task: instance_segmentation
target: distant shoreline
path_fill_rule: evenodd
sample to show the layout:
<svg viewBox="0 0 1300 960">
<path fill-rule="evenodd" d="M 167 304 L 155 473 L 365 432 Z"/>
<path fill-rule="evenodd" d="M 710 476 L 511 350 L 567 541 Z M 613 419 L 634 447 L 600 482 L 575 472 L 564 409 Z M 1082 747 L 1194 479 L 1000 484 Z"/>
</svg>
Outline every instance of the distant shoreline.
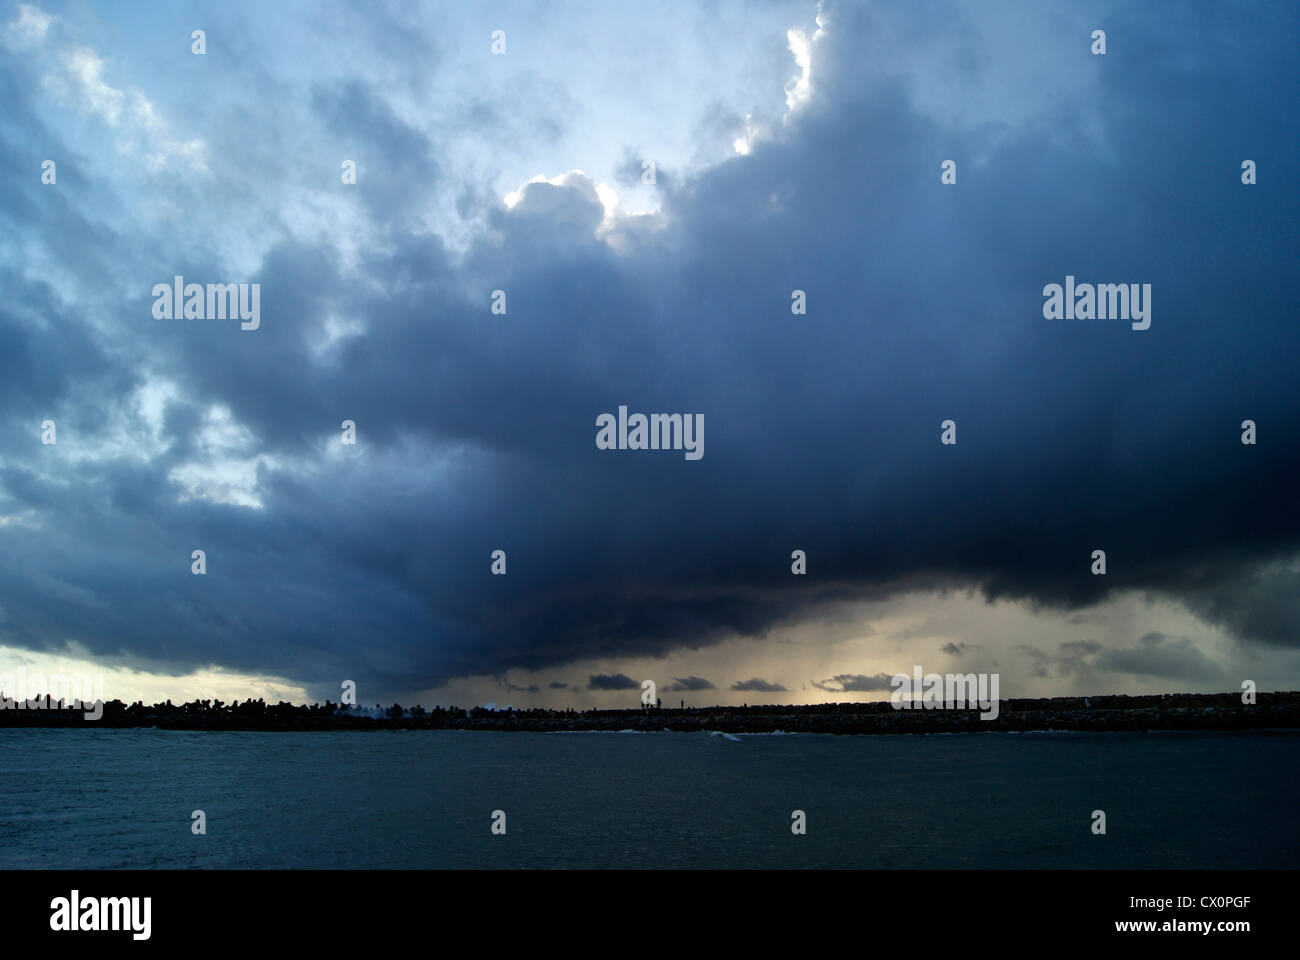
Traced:
<svg viewBox="0 0 1300 960">
<path fill-rule="evenodd" d="M 1078 697 L 1001 700 L 997 719 L 982 719 L 978 709 L 895 709 L 888 701 L 806 705 L 758 705 L 676 709 L 574 710 L 495 710 L 484 708 L 435 707 L 430 709 L 389 707 L 381 717 L 346 711 L 333 704 L 293 705 L 246 701 L 232 705 L 210 700 L 178 705 L 106 702 L 100 720 L 86 720 L 80 709 L 8 707 L 0 710 L 0 728 L 149 728 L 196 731 L 238 731 L 437 730 L 547 732 L 663 732 L 885 734 L 1081 731 L 1086 732 L 1280 730 L 1300 728 L 1300 692 L 1258 693 L 1256 704 L 1242 704 L 1240 693 Z"/>
</svg>

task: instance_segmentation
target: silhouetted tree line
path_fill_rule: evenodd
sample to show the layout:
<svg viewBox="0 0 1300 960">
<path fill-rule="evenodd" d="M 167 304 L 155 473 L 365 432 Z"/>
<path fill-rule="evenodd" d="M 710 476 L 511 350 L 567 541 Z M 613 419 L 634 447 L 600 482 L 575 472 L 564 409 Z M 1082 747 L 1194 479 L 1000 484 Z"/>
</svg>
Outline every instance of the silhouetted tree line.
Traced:
<svg viewBox="0 0 1300 960">
<path fill-rule="evenodd" d="M 564 717 L 578 715 L 572 708 L 563 710 L 444 706 L 406 708 L 396 703 L 386 708 L 377 703 L 370 708 L 333 702 L 297 704 L 286 701 L 271 704 L 262 698 L 228 702 L 217 699 L 201 699 L 175 705 L 170 699 L 150 705 L 138 700 L 129 704 L 118 699 L 103 702 L 102 718 L 94 722 L 110 726 L 180 726 L 225 728 L 256 727 L 296 729 L 302 728 L 382 726 L 400 720 L 402 726 L 455 727 L 467 720 L 516 715 L 520 717 Z M 46 697 L 20 702 L 0 693 L 4 708 L 0 710 L 0 725 L 59 726 L 86 722 L 84 715 L 94 704 L 82 706 Z M 593 713 L 618 713 L 622 711 L 587 711 Z"/>
<path fill-rule="evenodd" d="M 28 708 L 24 702 L 6 699 L 0 713 L 0 727 L 153 727 L 183 729 L 291 731 L 332 729 L 639 730 L 872 733 L 1054 729 L 1109 730 L 1166 729 L 1228 729 L 1270 727 L 1300 727 L 1300 692 L 1259 693 L 1258 704 L 1244 704 L 1239 693 L 1127 695 L 1001 700 L 1001 714 L 993 723 L 980 720 L 974 711 L 936 710 L 896 711 L 888 701 L 784 705 L 713 706 L 678 709 L 532 709 L 443 706 L 405 708 L 400 705 L 364 707 L 332 703 L 268 703 L 262 698 L 239 701 L 197 700 L 181 704 L 105 701 L 100 720 L 86 720 L 83 708 L 58 708 L 63 701 L 51 700 L 45 708 Z"/>
</svg>

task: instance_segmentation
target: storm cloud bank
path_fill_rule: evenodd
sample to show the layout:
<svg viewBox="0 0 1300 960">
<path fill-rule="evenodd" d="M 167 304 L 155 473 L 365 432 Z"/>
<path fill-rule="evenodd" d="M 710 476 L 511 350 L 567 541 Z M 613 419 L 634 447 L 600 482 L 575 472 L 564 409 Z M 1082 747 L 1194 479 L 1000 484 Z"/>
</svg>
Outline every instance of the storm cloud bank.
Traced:
<svg viewBox="0 0 1300 960">
<path fill-rule="evenodd" d="M 657 213 L 611 216 L 589 177 L 528 184 L 510 207 L 438 153 L 440 130 L 410 124 L 366 81 L 311 89 L 291 107 L 252 102 L 206 113 L 206 173 L 174 160 L 155 177 L 151 202 L 248 214 L 225 222 L 226 236 L 186 237 L 60 138 L 65 127 L 35 108 L 42 62 L 34 52 L 0 59 L 0 166 L 37 172 L 45 155 L 62 157 L 57 187 L 27 175 L 0 188 L 0 278 L 0 627 L 7 642 L 41 650 L 74 642 L 97 654 L 173 672 L 207 664 L 287 676 L 329 694 L 343 677 L 367 684 L 367 700 L 476 675 L 608 657 L 657 655 L 813 619 L 832 602 L 928 588 L 975 587 L 990 599 L 1076 609 L 1123 589 L 1171 597 L 1248 644 L 1300 646 L 1300 513 L 1293 504 L 1300 460 L 1296 8 L 1289 4 L 1112 11 L 1104 19 L 1062 4 L 1053 31 L 985 48 L 968 14 L 891 21 L 848 3 L 826 7 L 816 39 L 809 24 L 807 92 L 732 158 L 697 170 L 659 169 Z M 970 124 L 926 108 L 905 70 L 907 43 L 941 59 L 954 82 L 993 70 L 1021 44 L 1056 49 L 1057 69 L 1087 77 L 1024 118 Z M 345 251 L 323 214 L 319 242 L 253 217 L 293 182 L 281 155 L 300 130 L 312 174 L 333 183 L 349 137 L 390 163 L 363 167 L 346 213 L 367 225 L 366 243 Z M 708 422 L 707 455 L 598 449 L 596 417 L 625 404 L 631 411 L 700 413 Z M 177 274 L 202 282 L 259 282 L 261 325 L 152 317 L 150 289 Z M 1151 284 L 1149 330 L 1111 319 L 1044 319 L 1043 286 L 1066 278 Z M 456 250 L 417 214 L 451 191 L 472 240 Z M 1153 637 L 1134 668 L 1155 675 L 1196 654 Z M 226 240 L 271 236 L 249 271 Z M 828 679 L 832 690 L 875 689 L 873 675 Z M 1088 32 L 1106 27 L 1108 55 L 1089 54 Z M 58 445 L 40 444 L 42 419 L 58 422 Z M 807 551 L 807 575 L 791 575 L 793 550 Z M 507 575 L 492 575 L 491 551 L 506 551 Z M 1106 576 L 1089 572 L 1095 549 L 1107 551 Z M 341 421 L 356 422 L 356 445 L 340 444 Z M 1240 182 L 1244 159 L 1258 163 L 1258 183 Z M 1258 424 L 1258 443 L 1240 443 L 1244 419 Z M 206 551 L 207 574 L 191 574 L 193 549 Z M 722 115 L 711 136 L 744 136 Z M 958 442 L 940 444 L 940 422 L 951 419 Z M 791 313 L 794 290 L 805 291 L 807 314 Z M 506 313 L 491 313 L 492 291 L 505 291 Z M 941 184 L 941 162 L 951 159 L 958 180 Z"/>
</svg>

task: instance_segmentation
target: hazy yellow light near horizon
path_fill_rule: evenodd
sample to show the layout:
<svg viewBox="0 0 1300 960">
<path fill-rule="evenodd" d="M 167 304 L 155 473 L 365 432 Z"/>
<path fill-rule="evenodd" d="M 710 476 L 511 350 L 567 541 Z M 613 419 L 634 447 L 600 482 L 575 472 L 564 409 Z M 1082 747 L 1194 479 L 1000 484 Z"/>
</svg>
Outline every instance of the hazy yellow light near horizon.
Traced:
<svg viewBox="0 0 1300 960">
<path fill-rule="evenodd" d="M 0 645 L 0 678 L 15 678 L 21 669 L 29 679 L 39 674 L 45 677 L 91 678 L 97 696 L 102 682 L 103 699 L 151 703 L 169 700 L 178 703 L 200 699 L 241 700 L 262 698 L 269 702 L 289 701 L 297 703 L 309 702 L 305 687 L 279 677 L 233 672 L 210 666 L 185 674 L 173 675 L 102 664 L 90 657 L 87 652 L 49 654 Z M 35 696 L 47 691 L 6 691 L 7 696 Z"/>
</svg>

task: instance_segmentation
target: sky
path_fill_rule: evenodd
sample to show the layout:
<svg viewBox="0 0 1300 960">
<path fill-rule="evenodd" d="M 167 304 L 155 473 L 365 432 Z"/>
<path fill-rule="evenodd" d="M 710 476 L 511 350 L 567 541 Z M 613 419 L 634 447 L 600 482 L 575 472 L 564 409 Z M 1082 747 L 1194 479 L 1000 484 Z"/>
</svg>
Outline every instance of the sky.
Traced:
<svg viewBox="0 0 1300 960">
<path fill-rule="evenodd" d="M 0 672 L 95 673 L 109 699 L 333 699 L 352 680 L 361 702 L 634 708 L 648 678 L 668 706 L 885 699 L 893 672 L 998 672 L 1002 697 L 1300 688 L 1300 554 L 1297 287 L 1297 7 L 1293 4 L 935 3 L 800 2 L 615 4 L 0 3 L 0 638 Z M 703 456 L 672 450 L 600 449 L 597 419 L 620 409 L 703 417 Z M 160 317 L 154 288 L 178 276 L 199 284 L 259 284 L 258 328 L 225 318 Z M 1046 286 L 1083 282 L 1150 285 L 1150 322 L 1045 316 Z"/>
</svg>

